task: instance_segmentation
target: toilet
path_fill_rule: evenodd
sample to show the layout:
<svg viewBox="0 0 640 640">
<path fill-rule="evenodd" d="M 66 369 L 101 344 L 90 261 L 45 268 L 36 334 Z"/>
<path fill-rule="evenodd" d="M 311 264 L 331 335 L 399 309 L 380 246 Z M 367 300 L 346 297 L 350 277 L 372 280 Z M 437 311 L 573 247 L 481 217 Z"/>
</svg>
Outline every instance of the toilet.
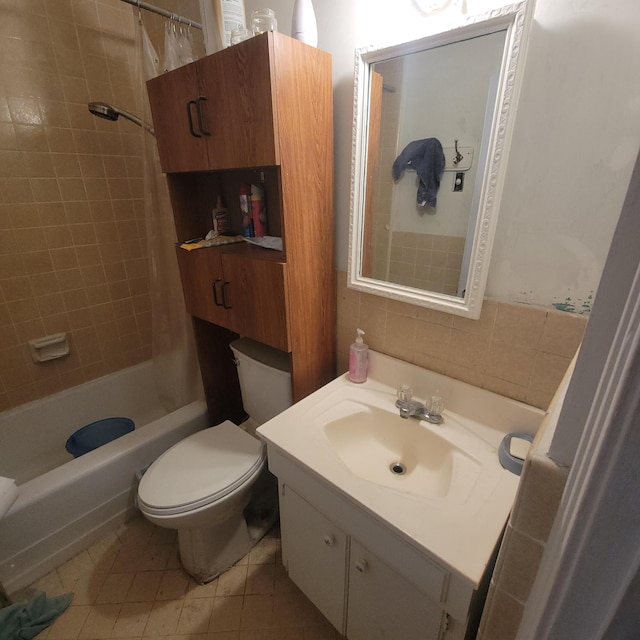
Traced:
<svg viewBox="0 0 640 640">
<path fill-rule="evenodd" d="M 255 428 L 292 405 L 290 358 L 288 354 L 246 338 L 241 338 L 230 345 L 235 356 L 244 408 L 250 417 L 240 426 L 228 421 L 195 433 L 174 445 L 150 465 L 140 480 L 137 497 L 138 506 L 145 517 L 156 525 L 177 530 L 180 560 L 184 569 L 199 583 L 209 582 L 242 558 L 276 521 L 278 512 L 277 483 L 266 467 L 266 446 L 255 435 Z"/>
</svg>

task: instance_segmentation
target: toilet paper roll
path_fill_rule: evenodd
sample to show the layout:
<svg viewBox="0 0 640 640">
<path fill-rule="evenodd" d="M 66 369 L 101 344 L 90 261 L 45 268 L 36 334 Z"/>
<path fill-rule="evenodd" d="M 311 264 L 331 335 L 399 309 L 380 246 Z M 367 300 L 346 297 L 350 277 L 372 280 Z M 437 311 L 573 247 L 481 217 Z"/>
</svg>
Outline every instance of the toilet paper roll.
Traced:
<svg viewBox="0 0 640 640">
<path fill-rule="evenodd" d="M 18 488 L 14 479 L 3 477 L 0 476 L 0 518 L 2 518 L 18 497 Z"/>
</svg>

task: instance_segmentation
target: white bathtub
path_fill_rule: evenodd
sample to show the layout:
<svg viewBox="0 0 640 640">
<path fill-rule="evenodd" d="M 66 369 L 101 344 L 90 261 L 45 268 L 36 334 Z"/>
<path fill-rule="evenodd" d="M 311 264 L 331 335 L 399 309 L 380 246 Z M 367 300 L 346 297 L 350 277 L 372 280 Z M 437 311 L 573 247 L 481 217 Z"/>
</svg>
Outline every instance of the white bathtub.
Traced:
<svg viewBox="0 0 640 640">
<path fill-rule="evenodd" d="M 162 409 L 155 390 L 150 361 L 0 414 L 0 476 L 16 478 L 19 485 L 19 496 L 0 523 L 0 580 L 10 593 L 33 582 L 115 529 L 133 513 L 137 474 L 168 448 L 188 435 L 208 425 L 205 402 L 197 401 L 169 414 Z M 134 419 L 136 427 L 134 431 L 76 459 L 65 451 L 65 440 L 78 428 L 97 419 L 119 416 Z"/>
</svg>

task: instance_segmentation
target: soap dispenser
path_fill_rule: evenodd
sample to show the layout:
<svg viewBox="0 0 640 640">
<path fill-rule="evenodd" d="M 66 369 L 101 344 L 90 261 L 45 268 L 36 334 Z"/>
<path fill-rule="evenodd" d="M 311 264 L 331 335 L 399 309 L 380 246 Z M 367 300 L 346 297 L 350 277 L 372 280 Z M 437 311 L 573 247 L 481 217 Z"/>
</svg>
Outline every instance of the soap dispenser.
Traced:
<svg viewBox="0 0 640 640">
<path fill-rule="evenodd" d="M 365 332 L 358 328 L 355 342 L 351 344 L 349 356 L 349 371 L 348 376 L 349 380 L 355 383 L 362 383 L 367 380 L 368 366 L 368 347 L 364 342 L 362 337 Z"/>
</svg>

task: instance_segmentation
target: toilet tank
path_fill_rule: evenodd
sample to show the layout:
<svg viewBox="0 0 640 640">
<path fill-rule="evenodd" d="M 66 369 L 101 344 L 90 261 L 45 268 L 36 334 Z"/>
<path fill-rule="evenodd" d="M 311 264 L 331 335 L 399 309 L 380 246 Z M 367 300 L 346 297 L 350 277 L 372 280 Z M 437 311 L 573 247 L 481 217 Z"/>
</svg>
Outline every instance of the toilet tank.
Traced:
<svg viewBox="0 0 640 640">
<path fill-rule="evenodd" d="M 242 338 L 231 342 L 230 346 L 234 354 L 236 361 L 244 409 L 254 421 L 261 425 L 292 405 L 291 368 L 290 354 L 247 338 Z"/>
</svg>

